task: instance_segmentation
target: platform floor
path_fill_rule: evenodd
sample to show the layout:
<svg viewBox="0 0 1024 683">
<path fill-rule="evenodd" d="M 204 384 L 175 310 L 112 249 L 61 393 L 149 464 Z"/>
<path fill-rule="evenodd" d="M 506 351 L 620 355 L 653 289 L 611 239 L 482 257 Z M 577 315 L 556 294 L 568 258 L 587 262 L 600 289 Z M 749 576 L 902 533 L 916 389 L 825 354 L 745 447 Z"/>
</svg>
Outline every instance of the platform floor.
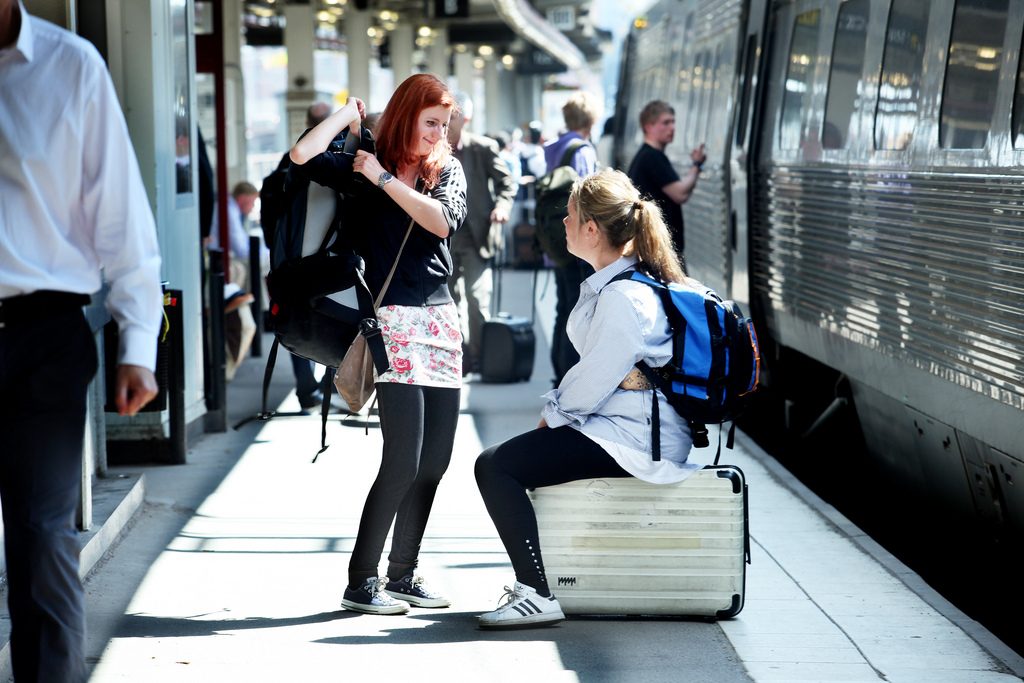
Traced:
<svg viewBox="0 0 1024 683">
<path fill-rule="evenodd" d="M 418 609 L 399 617 L 357 615 L 339 609 L 348 557 L 364 498 L 380 462 L 380 436 L 373 417 L 366 436 L 362 420 L 332 416 L 328 434 L 330 447 L 315 464 L 310 462 L 319 445 L 319 416 L 281 418 L 203 437 L 189 449 L 189 465 L 115 468 L 123 489 L 133 489 L 139 501 L 120 527 L 121 539 L 95 564 L 86 582 L 92 681 L 302 681 L 379 680 L 452 681 L 858 681 L 992 683 L 1022 680 L 1024 660 L 932 591 L 923 581 L 794 479 L 742 434 L 722 459 L 742 468 L 749 484 L 752 562 L 748 567 L 746 605 L 736 618 L 726 621 L 570 619 L 552 628 L 500 633 L 478 631 L 474 616 L 493 608 L 514 575 L 473 482 L 472 463 L 483 446 L 536 426 L 541 394 L 550 386 L 546 340 L 550 329 L 552 286 L 539 288 L 537 365 L 531 382 L 514 385 L 467 384 L 453 461 L 440 489 L 423 546 L 421 571 L 455 601 L 447 610 Z M 264 359 L 245 362 L 229 389 L 233 420 L 254 412 Z M 508 273 L 505 294 L 514 313 L 527 315 L 528 274 Z M 284 411 L 297 409 L 287 360 L 275 372 L 272 394 Z M 695 461 L 708 462 L 714 447 L 693 452 Z"/>
</svg>

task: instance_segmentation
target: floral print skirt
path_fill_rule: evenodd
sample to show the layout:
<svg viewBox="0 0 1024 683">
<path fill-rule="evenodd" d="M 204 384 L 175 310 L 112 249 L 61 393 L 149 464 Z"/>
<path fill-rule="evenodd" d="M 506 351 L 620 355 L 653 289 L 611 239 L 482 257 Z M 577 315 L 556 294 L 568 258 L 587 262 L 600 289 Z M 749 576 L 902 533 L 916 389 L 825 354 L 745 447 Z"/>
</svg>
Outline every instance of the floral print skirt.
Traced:
<svg viewBox="0 0 1024 683">
<path fill-rule="evenodd" d="M 391 367 L 389 371 L 377 377 L 377 382 L 403 383 L 437 387 L 460 388 L 462 383 L 462 340 L 456 304 L 450 302 L 442 305 L 422 306 L 384 306 L 378 309 L 377 314 Z"/>
</svg>

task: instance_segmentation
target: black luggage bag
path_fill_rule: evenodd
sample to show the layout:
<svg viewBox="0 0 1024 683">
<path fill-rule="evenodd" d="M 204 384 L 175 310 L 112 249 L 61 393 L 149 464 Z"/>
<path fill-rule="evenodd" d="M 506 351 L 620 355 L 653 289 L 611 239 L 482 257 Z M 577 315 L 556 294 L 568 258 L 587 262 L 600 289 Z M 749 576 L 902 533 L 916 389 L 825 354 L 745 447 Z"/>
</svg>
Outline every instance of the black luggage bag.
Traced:
<svg viewBox="0 0 1024 683">
<path fill-rule="evenodd" d="M 481 380 L 486 383 L 509 383 L 529 380 L 532 374 L 535 350 L 535 339 L 533 327 L 533 292 L 531 292 L 531 318 L 513 316 L 504 312 L 498 312 L 483 324 L 481 340 Z M 501 311 L 501 258 L 495 257 L 495 284 L 492 308 L 496 311 Z M 534 283 L 536 278 L 534 271 Z"/>
<path fill-rule="evenodd" d="M 512 316 L 506 313 L 500 313 L 483 324 L 481 344 L 481 381 L 492 383 L 506 383 L 522 381 L 528 381 L 532 373 L 535 348 L 535 339 L 532 322 L 526 318 Z"/>
</svg>

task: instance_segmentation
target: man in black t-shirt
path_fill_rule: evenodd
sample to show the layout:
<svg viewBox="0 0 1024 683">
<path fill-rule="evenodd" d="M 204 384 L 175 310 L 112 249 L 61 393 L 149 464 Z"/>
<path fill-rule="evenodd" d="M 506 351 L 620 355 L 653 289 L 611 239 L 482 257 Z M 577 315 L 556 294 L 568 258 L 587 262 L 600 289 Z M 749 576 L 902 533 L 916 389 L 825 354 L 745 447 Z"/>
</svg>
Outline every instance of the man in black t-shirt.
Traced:
<svg viewBox="0 0 1024 683">
<path fill-rule="evenodd" d="M 628 175 L 641 193 L 652 198 L 661 209 L 678 252 L 682 254 L 684 250 L 684 231 L 681 205 L 688 200 L 696 185 L 700 171 L 706 158 L 703 143 L 691 151 L 692 165 L 683 179 L 678 175 L 664 151 L 665 147 L 674 140 L 675 124 L 674 109 L 664 101 L 654 100 L 645 105 L 640 114 L 640 122 L 644 137 L 644 142 L 635 155 L 628 170 Z"/>
</svg>

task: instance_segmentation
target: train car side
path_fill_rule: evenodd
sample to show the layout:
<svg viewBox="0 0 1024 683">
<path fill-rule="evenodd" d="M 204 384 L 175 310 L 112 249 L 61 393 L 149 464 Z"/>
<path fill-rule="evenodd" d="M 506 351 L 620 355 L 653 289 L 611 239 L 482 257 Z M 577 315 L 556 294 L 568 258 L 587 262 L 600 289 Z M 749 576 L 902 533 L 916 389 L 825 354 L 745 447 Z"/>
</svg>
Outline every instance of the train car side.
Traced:
<svg viewBox="0 0 1024 683">
<path fill-rule="evenodd" d="M 715 24 L 701 3 L 660 3 L 650 10 L 648 24 L 669 35 L 673 22 L 694 33 L 677 58 L 658 65 L 638 47 L 635 67 L 645 69 L 642 87 L 630 96 L 630 117 L 657 87 L 674 93 L 679 126 L 674 156 L 684 156 L 690 140 L 704 132 L 718 168 L 704 179 L 686 208 L 687 264 L 692 275 L 742 301 L 747 297 L 770 351 L 768 380 L 787 401 L 822 394 L 821 387 L 847 386 L 871 456 L 889 475 L 965 516 L 978 516 L 1001 526 L 1024 530 L 1024 293 L 1024 172 L 1024 68 L 1020 62 L 1024 2 L 1004 0 L 945 0 L 925 3 L 896 0 L 793 0 L 729 5 L 728 20 Z M 714 70 L 706 102 L 692 94 L 709 58 Z M 829 402 L 819 401 L 808 416 L 788 426 L 805 430 Z"/>
</svg>

